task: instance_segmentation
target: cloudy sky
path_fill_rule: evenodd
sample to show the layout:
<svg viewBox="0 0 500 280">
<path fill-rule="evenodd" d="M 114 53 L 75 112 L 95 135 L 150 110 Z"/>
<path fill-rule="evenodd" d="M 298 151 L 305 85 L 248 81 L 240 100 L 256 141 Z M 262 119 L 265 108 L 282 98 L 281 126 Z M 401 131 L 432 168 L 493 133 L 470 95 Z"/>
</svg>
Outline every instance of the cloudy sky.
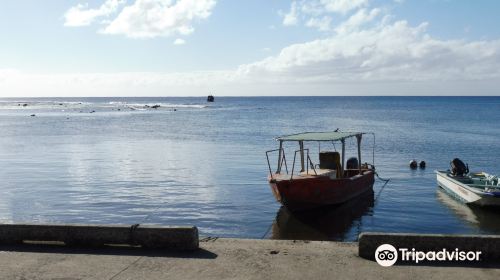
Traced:
<svg viewBox="0 0 500 280">
<path fill-rule="evenodd" d="M 219 96 L 268 95 L 500 95 L 500 1 L 492 0 L 471 1 L 461 0 L 171 0 L 56 0 L 49 1 L 30 0 L 5 0 L 0 5 L 0 97 L 37 96 L 202 96 L 212 93 Z"/>
</svg>

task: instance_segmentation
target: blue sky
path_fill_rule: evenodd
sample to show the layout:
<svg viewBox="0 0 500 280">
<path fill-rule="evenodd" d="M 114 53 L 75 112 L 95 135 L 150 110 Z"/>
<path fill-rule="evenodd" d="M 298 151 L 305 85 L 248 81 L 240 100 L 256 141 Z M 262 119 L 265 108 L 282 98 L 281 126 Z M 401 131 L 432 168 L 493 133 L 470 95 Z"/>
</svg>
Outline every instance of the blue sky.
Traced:
<svg viewBox="0 0 500 280">
<path fill-rule="evenodd" d="M 2 1 L 0 12 L 0 33 L 3 39 L 0 45 L 0 97 L 15 96 L 181 96 L 204 95 L 212 91 L 219 95 L 497 95 L 500 76 L 500 19 L 497 14 L 500 9 L 500 1 L 430 0 L 299 0 L 295 1 L 279 0 L 146 0 L 38 1 Z"/>
</svg>

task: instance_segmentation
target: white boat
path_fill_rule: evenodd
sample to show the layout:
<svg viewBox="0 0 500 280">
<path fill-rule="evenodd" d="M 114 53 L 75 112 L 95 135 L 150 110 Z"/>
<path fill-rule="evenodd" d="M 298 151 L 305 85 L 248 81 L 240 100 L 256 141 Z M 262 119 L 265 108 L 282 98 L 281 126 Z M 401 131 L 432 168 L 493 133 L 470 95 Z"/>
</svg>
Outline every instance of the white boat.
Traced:
<svg viewBox="0 0 500 280">
<path fill-rule="evenodd" d="M 467 204 L 473 204 L 483 206 L 500 206 L 500 181 L 498 177 L 484 172 L 473 173 L 469 173 L 468 169 L 459 159 L 454 159 L 452 162 L 452 166 L 451 170 L 443 171 L 436 171 L 438 185 L 446 191 L 460 200 Z M 464 169 L 455 167 L 453 163 L 460 163 Z"/>
</svg>

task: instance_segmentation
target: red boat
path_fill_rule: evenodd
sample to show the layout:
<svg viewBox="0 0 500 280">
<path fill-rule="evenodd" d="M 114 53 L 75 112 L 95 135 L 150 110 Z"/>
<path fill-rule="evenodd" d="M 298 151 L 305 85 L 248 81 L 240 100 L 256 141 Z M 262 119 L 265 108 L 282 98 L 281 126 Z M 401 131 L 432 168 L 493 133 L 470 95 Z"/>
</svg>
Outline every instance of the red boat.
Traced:
<svg viewBox="0 0 500 280">
<path fill-rule="evenodd" d="M 351 132 L 310 132 L 278 137 L 279 149 L 271 150 L 266 152 L 269 170 L 269 182 L 273 193 L 277 201 L 292 211 L 303 210 L 342 203 L 373 189 L 374 177 L 374 154 L 371 165 L 367 163 L 361 164 L 361 145 L 362 135 L 371 134 L 375 137 L 373 133 Z M 295 142 L 299 143 L 299 149 L 295 151 L 291 172 L 289 174 L 286 160 L 284 142 Z M 346 148 L 346 141 L 350 138 L 355 138 L 357 143 L 357 156 L 345 160 Z M 309 149 L 304 147 L 304 142 L 317 142 L 319 147 L 318 164 L 314 164 L 310 156 Z M 341 154 L 336 151 L 321 151 L 321 142 L 332 142 L 334 149 L 336 141 L 341 143 Z M 277 169 L 273 173 L 269 159 L 269 153 L 278 152 Z M 295 166 L 298 153 L 300 170 L 296 173 Z M 282 171 L 285 166 L 285 172 Z"/>
</svg>

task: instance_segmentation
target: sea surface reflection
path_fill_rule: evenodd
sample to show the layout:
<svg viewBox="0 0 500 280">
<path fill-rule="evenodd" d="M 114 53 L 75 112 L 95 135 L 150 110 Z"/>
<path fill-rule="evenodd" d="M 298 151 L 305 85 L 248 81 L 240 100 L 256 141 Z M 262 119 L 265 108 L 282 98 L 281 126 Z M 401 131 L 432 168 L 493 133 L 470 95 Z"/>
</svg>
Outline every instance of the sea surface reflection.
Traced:
<svg viewBox="0 0 500 280">
<path fill-rule="evenodd" d="M 270 238 L 274 239 L 303 240 L 348 240 L 347 235 L 352 234 L 360 233 L 361 229 L 362 217 L 372 215 L 374 203 L 374 194 L 372 190 L 368 192 L 337 206 L 325 207 L 318 209 L 293 213 L 285 207 L 281 207 L 277 213 L 276 218 L 272 226 Z"/>
<path fill-rule="evenodd" d="M 472 229 L 480 232 L 485 230 L 493 232 L 500 232 L 500 208 L 496 207 L 481 207 L 473 205 L 467 205 L 458 200 L 451 196 L 446 191 L 441 188 L 437 188 L 436 195 L 438 200 L 449 208 L 449 210 L 461 220 L 468 224 Z"/>
<path fill-rule="evenodd" d="M 462 206 L 450 207 L 436 192 L 437 185 L 434 170 L 446 168 L 451 158 L 458 157 L 469 163 L 471 170 L 480 170 L 493 174 L 500 174 L 500 150 L 498 144 L 500 137 L 500 122 L 491 121 L 500 119 L 500 97 L 263 97 L 241 98 L 216 97 L 216 102 L 207 103 L 206 98 L 44 98 L 0 99 L 0 223 L 74 223 L 121 224 L 196 225 L 203 236 L 332 240 L 355 241 L 361 231 L 406 232 L 456 234 L 500 234 L 498 214 Z M 374 196 L 353 201 L 340 206 L 308 213 L 290 214 L 275 201 L 266 179 L 268 172 L 265 151 L 278 147 L 274 137 L 306 131 L 332 131 L 338 128 L 342 130 L 372 132 L 376 133 L 375 164 L 380 176 L 391 179 L 387 185 L 376 179 L 374 186 Z M 409 170 L 407 162 L 412 159 L 427 161 L 427 169 Z M 362 155 L 370 156 L 373 148 L 368 138 L 362 147 Z M 355 153 L 356 141 L 346 141 L 347 154 Z M 311 156 L 316 163 L 317 149 L 312 144 Z M 322 150 L 336 149 L 331 143 L 324 143 Z"/>
</svg>

